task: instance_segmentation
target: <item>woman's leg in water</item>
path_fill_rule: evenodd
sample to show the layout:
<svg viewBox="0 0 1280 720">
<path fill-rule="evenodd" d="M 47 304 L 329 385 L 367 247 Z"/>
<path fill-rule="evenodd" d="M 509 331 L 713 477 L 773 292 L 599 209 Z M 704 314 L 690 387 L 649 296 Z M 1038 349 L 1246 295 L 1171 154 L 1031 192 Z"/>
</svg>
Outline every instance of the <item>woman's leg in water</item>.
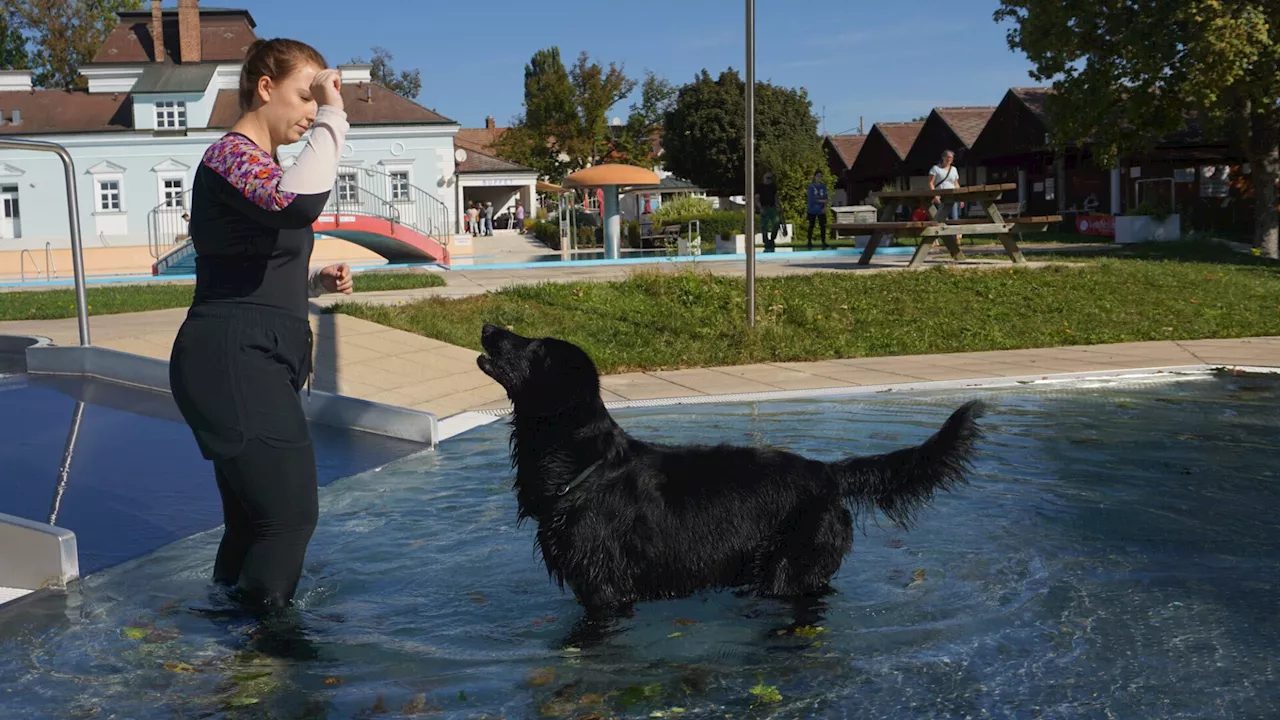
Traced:
<svg viewBox="0 0 1280 720">
<path fill-rule="evenodd" d="M 244 506 L 233 491 L 220 462 L 215 462 L 214 466 L 217 485 L 221 498 L 224 516 L 224 534 L 218 549 L 213 572 L 213 582 L 223 585 L 233 586 L 237 584 L 246 555 L 253 541 L 253 532 L 252 523 Z"/>
<path fill-rule="evenodd" d="M 225 483 L 231 497 L 244 513 L 249 537 L 234 581 L 251 604 L 269 610 L 286 607 L 292 601 L 302 569 L 306 551 L 318 518 L 317 475 L 313 445 L 277 447 L 258 440 L 248 440 L 238 456 L 217 462 L 220 489 Z M 215 567 L 215 580 L 222 581 L 223 573 L 234 569 L 240 534 L 231 535 L 229 525 Z M 223 549 L 227 559 L 223 565 Z"/>
</svg>

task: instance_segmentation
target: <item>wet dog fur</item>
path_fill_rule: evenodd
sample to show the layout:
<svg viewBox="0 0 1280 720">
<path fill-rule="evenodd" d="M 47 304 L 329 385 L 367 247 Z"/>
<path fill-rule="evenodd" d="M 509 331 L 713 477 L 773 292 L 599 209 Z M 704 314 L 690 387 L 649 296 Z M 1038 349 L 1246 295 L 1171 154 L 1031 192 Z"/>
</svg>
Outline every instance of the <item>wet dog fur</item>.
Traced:
<svg viewBox="0 0 1280 720">
<path fill-rule="evenodd" d="M 478 367 L 504 387 L 513 404 L 511 450 L 519 520 L 533 519 L 537 525 L 536 542 L 551 578 L 563 589 L 567 585 L 592 621 L 606 621 L 630 614 L 636 602 L 687 597 L 704 590 L 733 589 L 748 595 L 805 601 L 831 593 L 830 581 L 851 549 L 856 515 L 877 510 L 905 529 L 938 490 L 949 490 L 964 482 L 980 432 L 976 422 L 985 409 L 978 401 L 962 405 L 925 443 L 889 453 L 822 462 L 781 450 L 725 445 L 662 445 L 633 438 L 616 423 L 601 401 L 598 371 L 587 354 L 575 344 L 553 338 L 529 339 L 493 325 L 484 326 Z"/>
</svg>

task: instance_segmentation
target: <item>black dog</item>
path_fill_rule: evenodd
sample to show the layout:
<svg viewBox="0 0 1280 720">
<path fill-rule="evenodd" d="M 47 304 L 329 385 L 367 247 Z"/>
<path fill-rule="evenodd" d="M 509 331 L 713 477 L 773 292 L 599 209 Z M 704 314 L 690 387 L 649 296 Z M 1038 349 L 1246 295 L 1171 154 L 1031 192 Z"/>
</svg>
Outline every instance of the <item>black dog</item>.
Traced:
<svg viewBox="0 0 1280 720">
<path fill-rule="evenodd" d="M 591 619 L 629 614 L 635 602 L 688 596 L 702 590 L 735 588 L 748 594 L 794 600 L 830 594 L 830 581 L 853 544 L 853 513 L 879 509 L 899 526 L 909 527 L 915 511 L 928 503 L 936 489 L 949 489 L 962 482 L 980 432 L 975 423 L 984 408 L 975 401 L 960 407 L 937 433 L 922 445 L 889 453 L 825 463 L 783 451 L 731 446 L 664 446 L 633 439 L 614 422 L 600 398 L 599 377 L 592 361 L 580 347 L 554 338 L 532 339 L 486 324 L 478 366 L 505 388 L 514 406 L 511 441 L 520 520 L 532 517 L 538 525 L 537 543 L 551 576 L 563 590 L 566 582 Z"/>
</svg>

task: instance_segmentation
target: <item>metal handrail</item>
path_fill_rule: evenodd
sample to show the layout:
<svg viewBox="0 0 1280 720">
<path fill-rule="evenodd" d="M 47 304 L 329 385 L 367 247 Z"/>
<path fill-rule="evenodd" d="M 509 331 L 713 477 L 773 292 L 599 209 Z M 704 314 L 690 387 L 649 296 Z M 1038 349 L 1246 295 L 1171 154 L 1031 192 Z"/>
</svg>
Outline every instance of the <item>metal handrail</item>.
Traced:
<svg viewBox="0 0 1280 720">
<path fill-rule="evenodd" d="M 152 257 L 158 260 L 173 248 L 188 239 L 187 230 L 187 221 L 182 217 L 189 213 L 192 190 L 188 189 L 182 192 L 182 206 L 172 205 L 168 199 L 149 211 L 148 218 L 149 251 Z"/>
<path fill-rule="evenodd" d="M 25 283 L 25 263 L 27 258 L 31 258 L 31 261 L 35 270 L 35 275 L 38 279 L 40 273 L 40 269 L 29 249 L 23 249 L 20 253 L 20 272 L 21 282 Z"/>
<path fill-rule="evenodd" d="M 77 319 L 81 346 L 90 345 L 90 335 L 88 318 L 78 197 L 75 181 L 74 161 L 65 147 L 51 142 L 9 137 L 0 139 L 0 149 L 29 150 L 56 153 L 62 161 L 64 167 L 75 289 Z"/>
<path fill-rule="evenodd" d="M 46 276 L 46 280 L 51 280 L 57 276 L 56 264 L 55 264 L 52 253 L 52 242 L 46 242 L 45 254 L 46 264 L 45 270 Z"/>
<path fill-rule="evenodd" d="M 448 246 L 452 237 L 452 214 L 445 203 L 430 193 L 413 184 L 397 180 L 389 173 L 373 168 L 354 165 L 339 165 L 333 191 L 330 196 L 328 207 L 335 207 L 348 212 L 363 212 L 358 198 L 366 196 L 375 199 L 379 212 L 371 213 L 386 218 L 436 240 L 443 246 Z M 357 200 L 343 199 L 343 175 L 356 175 Z"/>
</svg>

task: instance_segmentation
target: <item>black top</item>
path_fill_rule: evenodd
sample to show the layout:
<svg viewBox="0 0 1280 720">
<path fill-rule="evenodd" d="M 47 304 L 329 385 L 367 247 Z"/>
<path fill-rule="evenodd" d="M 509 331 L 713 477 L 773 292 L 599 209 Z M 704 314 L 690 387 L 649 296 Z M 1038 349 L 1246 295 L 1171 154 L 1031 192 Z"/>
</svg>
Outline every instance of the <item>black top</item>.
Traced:
<svg viewBox="0 0 1280 720">
<path fill-rule="evenodd" d="M 280 309 L 305 319 L 308 313 L 309 262 L 314 244 L 313 224 L 323 211 L 331 190 L 313 194 L 294 194 L 278 189 L 285 172 L 274 158 L 264 149 L 242 134 L 230 132 L 208 148 L 196 173 L 193 186 L 190 229 L 196 254 L 196 285 L 193 306 L 207 303 L 234 302 Z"/>
<path fill-rule="evenodd" d="M 757 189 L 762 207 L 775 207 L 777 204 L 777 188 L 776 184 L 761 184 Z"/>
</svg>

